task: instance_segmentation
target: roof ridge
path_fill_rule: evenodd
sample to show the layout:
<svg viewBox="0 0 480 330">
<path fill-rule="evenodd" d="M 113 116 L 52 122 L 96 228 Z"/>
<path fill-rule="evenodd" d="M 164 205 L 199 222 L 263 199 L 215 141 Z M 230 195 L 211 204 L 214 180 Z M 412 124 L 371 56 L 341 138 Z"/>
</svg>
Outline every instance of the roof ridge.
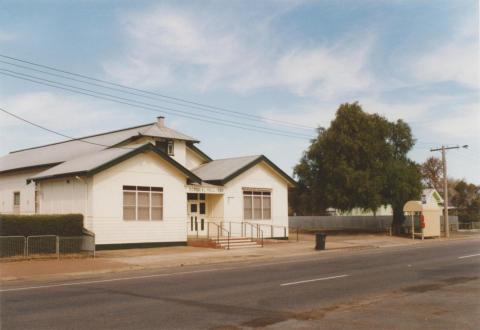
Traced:
<svg viewBox="0 0 480 330">
<path fill-rule="evenodd" d="M 253 161 L 259 158 L 263 157 L 265 156 L 261 154 L 259 155 L 252 155 L 248 156 L 232 157 L 228 158 L 214 159 L 208 162 L 201 164 L 198 166 L 194 168 L 192 168 L 192 171 L 198 170 L 199 169 L 210 164 L 215 161 L 219 161 L 235 159 L 252 158 L 254 158 L 250 161 Z"/>
<path fill-rule="evenodd" d="M 147 126 L 155 124 L 156 123 L 147 123 L 149 124 L 145 124 L 126 128 L 95 134 L 77 138 L 68 140 L 61 141 L 44 145 L 16 150 L 9 152 L 9 154 L 12 154 L 24 151 L 40 148 L 59 144 L 76 141 L 82 140 L 103 135 L 114 133 L 128 130 Z M 108 147 L 110 146 L 105 146 Z"/>
<path fill-rule="evenodd" d="M 225 158 L 213 159 L 212 161 L 222 160 L 237 159 L 244 158 L 257 157 L 261 157 L 264 155 L 262 154 L 258 154 L 254 155 L 243 156 L 235 157 L 229 157 Z"/>
</svg>

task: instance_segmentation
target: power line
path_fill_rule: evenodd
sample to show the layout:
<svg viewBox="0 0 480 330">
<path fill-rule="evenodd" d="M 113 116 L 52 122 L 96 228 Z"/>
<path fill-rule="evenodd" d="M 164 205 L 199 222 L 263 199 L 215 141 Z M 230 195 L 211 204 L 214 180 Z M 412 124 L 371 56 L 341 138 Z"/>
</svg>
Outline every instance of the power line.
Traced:
<svg viewBox="0 0 480 330">
<path fill-rule="evenodd" d="M 311 136 L 296 134 L 296 133 L 247 124 L 207 116 L 195 117 L 199 115 L 177 109 L 151 104 L 114 95 L 100 92 L 58 82 L 29 75 L 5 69 L 0 69 L 0 74 L 35 83 L 60 89 L 76 93 L 131 106 L 157 112 L 167 113 L 181 117 L 187 118 L 219 125 L 232 127 L 267 134 L 304 139 L 311 139 Z M 86 91 L 87 92 L 78 91 L 80 90 Z M 204 119 L 206 118 L 211 120 Z"/>
<path fill-rule="evenodd" d="M 111 87 L 96 83 L 86 81 L 79 79 L 69 77 L 62 75 L 49 72 L 32 68 L 22 65 L 12 63 L 5 61 L 0 60 L 0 63 L 6 64 L 20 68 L 56 77 L 86 84 L 91 86 L 95 86 L 113 91 L 127 94 L 149 99 L 158 101 L 183 107 L 205 111 L 212 113 L 219 114 L 225 116 L 224 112 L 218 110 L 208 109 L 193 105 L 190 105 L 173 101 L 162 99 L 158 97 L 154 97 L 118 88 Z M 258 119 L 250 117 L 250 115 L 244 114 L 242 116 L 233 114 L 233 116 L 239 118 L 256 122 L 258 122 Z M 284 124 L 275 124 L 277 125 L 290 128 L 299 129 L 296 125 Z M 20 73 L 10 70 L 2 69 L 11 72 Z"/>
<path fill-rule="evenodd" d="M 68 139 L 70 140 L 65 142 L 76 141 L 77 141 L 89 144 L 105 147 L 111 148 L 126 149 L 131 149 L 133 150 L 135 148 L 123 147 L 114 147 L 107 145 L 97 143 L 93 142 L 87 141 L 81 138 L 75 138 L 65 134 L 56 131 L 43 126 L 28 120 L 13 113 L 8 111 L 5 109 L 0 107 L 0 111 L 1 111 L 19 120 L 24 122 L 41 129 Z"/>
<path fill-rule="evenodd" d="M 0 72 L 0 74 L 9 75 L 16 78 L 23 79 L 17 76 L 13 76 L 12 74 L 19 75 L 25 77 L 31 78 L 49 83 L 57 84 L 63 86 L 70 88 L 73 88 L 97 94 L 109 97 L 127 101 L 133 102 L 150 107 L 159 108 L 163 110 L 174 111 L 186 114 L 195 116 L 199 116 L 199 115 L 189 112 L 181 110 L 143 102 L 110 94 L 105 93 L 67 84 L 60 82 L 46 79 L 26 74 L 11 70 L 0 68 L 0 71 L 5 71 L 11 73 L 11 74 L 4 73 Z M 290 134 L 307 138 L 311 136 L 303 135 L 297 133 L 274 129 L 269 128 L 265 127 L 241 123 L 237 122 L 203 115 L 200 119 L 206 118 L 230 123 L 239 125 L 243 125 L 248 127 L 252 127 L 260 129 L 274 132 Z M 158 110 L 155 111 L 159 112 Z"/>
<path fill-rule="evenodd" d="M 293 123 L 286 121 L 250 114 L 246 114 L 241 112 L 197 102 L 187 100 L 182 98 L 174 97 L 129 86 L 112 82 L 73 72 L 56 68 L 54 67 L 25 60 L 1 54 L 0 57 L 1 57 L 27 64 L 66 74 L 75 76 L 113 86 L 119 87 L 125 89 L 156 96 L 162 98 L 181 102 L 200 107 L 206 111 L 206 109 L 210 109 L 243 117 L 253 117 L 264 121 L 305 129 L 316 130 L 316 127 Z M 3 62 L 12 65 L 11 63 Z"/>
</svg>

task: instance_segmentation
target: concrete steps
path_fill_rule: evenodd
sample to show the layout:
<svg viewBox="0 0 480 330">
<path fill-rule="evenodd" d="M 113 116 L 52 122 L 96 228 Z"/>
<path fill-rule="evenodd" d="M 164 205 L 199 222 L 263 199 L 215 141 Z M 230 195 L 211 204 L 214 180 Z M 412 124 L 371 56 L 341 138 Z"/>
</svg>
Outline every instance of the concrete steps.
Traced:
<svg viewBox="0 0 480 330">
<path fill-rule="evenodd" d="M 256 248 L 263 247 L 255 241 L 253 241 L 249 238 L 243 237 L 239 238 L 235 237 L 236 238 L 230 238 L 230 242 L 229 247 L 231 249 L 233 249 Z M 218 242 L 214 238 L 213 242 L 214 240 L 217 244 L 218 249 L 219 248 L 226 249 L 228 248 L 228 239 L 226 238 L 221 238 Z"/>
</svg>

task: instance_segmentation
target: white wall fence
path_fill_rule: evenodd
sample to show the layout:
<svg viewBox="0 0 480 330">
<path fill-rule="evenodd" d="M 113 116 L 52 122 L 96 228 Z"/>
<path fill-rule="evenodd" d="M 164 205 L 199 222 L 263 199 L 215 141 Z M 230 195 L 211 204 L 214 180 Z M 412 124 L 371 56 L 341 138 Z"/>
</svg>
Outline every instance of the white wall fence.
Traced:
<svg viewBox="0 0 480 330">
<path fill-rule="evenodd" d="M 290 229 L 311 230 L 344 230 L 378 232 L 386 232 L 391 226 L 393 216 L 291 216 L 289 219 L 289 225 Z M 458 230 L 458 216 L 449 216 L 450 229 L 454 231 Z M 441 223 L 443 223 L 443 216 L 441 219 Z"/>
</svg>

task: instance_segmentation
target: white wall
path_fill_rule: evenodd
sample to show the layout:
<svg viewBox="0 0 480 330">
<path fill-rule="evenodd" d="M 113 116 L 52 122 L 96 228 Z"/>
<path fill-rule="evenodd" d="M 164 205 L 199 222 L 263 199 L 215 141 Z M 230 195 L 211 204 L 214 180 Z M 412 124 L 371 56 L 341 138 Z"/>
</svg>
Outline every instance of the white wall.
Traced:
<svg viewBox="0 0 480 330">
<path fill-rule="evenodd" d="M 13 213 L 13 194 L 16 190 L 20 192 L 20 214 L 35 214 L 35 184 L 32 182 L 27 186 L 26 179 L 42 171 L 43 170 L 34 170 L 16 171 L 16 172 L 0 174 L 0 213 Z"/>
<path fill-rule="evenodd" d="M 271 189 L 271 220 L 245 220 L 249 223 L 261 224 L 261 228 L 266 236 L 270 236 L 270 225 L 281 226 L 286 226 L 288 229 L 288 185 L 286 181 L 264 163 L 260 163 L 240 175 L 225 185 L 224 202 L 224 213 L 225 221 L 239 222 L 243 221 L 243 188 L 260 188 Z M 274 228 L 274 236 L 283 236 L 284 233 L 282 228 Z"/>
<path fill-rule="evenodd" d="M 187 147 L 186 152 L 186 163 L 185 167 L 189 169 L 190 170 L 199 166 L 205 162 L 197 153 L 191 150 Z"/>
<path fill-rule="evenodd" d="M 111 244 L 157 242 L 173 242 L 186 241 L 187 235 L 187 208 L 185 187 L 186 179 L 177 169 L 153 153 L 149 152 L 135 156 L 94 176 L 91 196 L 92 202 L 93 231 L 95 232 L 97 244 Z M 164 187 L 164 208 L 163 221 L 123 221 L 123 185 Z"/>
<path fill-rule="evenodd" d="M 182 165 L 188 168 L 186 165 L 187 161 L 187 149 L 186 142 L 182 140 L 174 140 L 174 156 L 172 156 L 173 159 Z M 126 146 L 131 145 L 136 145 L 150 143 L 155 144 L 155 138 L 146 136 L 135 140 L 131 143 L 127 144 L 125 144 Z"/>
<path fill-rule="evenodd" d="M 172 156 L 172 158 L 182 165 L 186 167 L 186 145 L 185 141 L 178 140 L 174 140 L 174 156 Z"/>
<path fill-rule="evenodd" d="M 223 221 L 224 217 L 224 196 L 221 194 L 206 194 L 206 214 L 208 221 L 218 222 Z"/>
<path fill-rule="evenodd" d="M 80 213 L 86 215 L 87 205 L 87 185 L 85 180 L 74 177 L 67 177 L 65 178 L 48 180 L 39 182 L 38 185 L 40 197 L 40 214 L 57 214 Z"/>
</svg>

